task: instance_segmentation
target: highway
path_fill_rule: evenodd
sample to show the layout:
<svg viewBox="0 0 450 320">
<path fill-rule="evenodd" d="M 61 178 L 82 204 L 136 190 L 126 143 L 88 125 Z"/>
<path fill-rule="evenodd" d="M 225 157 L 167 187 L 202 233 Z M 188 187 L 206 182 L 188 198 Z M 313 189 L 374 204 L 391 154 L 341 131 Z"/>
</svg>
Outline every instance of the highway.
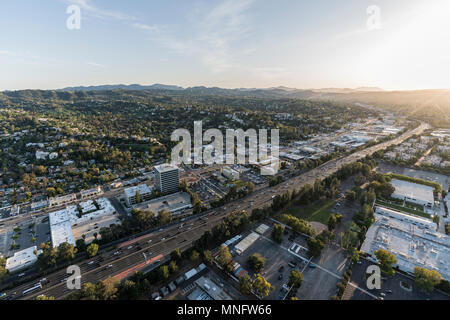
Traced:
<svg viewBox="0 0 450 320">
<path fill-rule="evenodd" d="M 264 207 L 272 202 L 273 195 L 281 194 L 288 190 L 298 189 L 307 184 L 313 184 L 316 179 L 323 179 L 337 171 L 341 167 L 391 145 L 400 143 L 415 134 L 419 134 L 428 128 L 427 124 L 423 123 L 418 127 L 409 131 L 397 138 L 341 158 L 332 160 L 303 174 L 292 178 L 273 187 L 266 187 L 243 198 L 229 203 L 222 207 L 211 210 L 203 214 L 203 219 L 198 216 L 193 216 L 185 221 L 164 229 L 139 238 L 133 243 L 128 241 L 122 245 L 122 253 L 114 255 L 115 250 L 100 252 L 99 256 L 86 261 L 80 264 L 82 275 L 82 283 L 90 282 L 94 283 L 122 273 L 131 268 L 142 266 L 142 269 L 156 267 L 167 259 L 170 252 L 178 248 L 183 249 L 187 248 L 206 231 L 219 224 L 224 217 L 234 212 Z M 44 285 L 42 289 L 21 297 L 23 291 L 34 286 L 37 281 L 28 282 L 6 292 L 8 296 L 13 296 L 13 299 L 34 299 L 39 295 L 44 294 L 48 296 L 53 296 L 57 299 L 61 299 L 70 293 L 64 280 L 68 276 L 64 269 L 47 276 L 49 283 Z M 160 263 L 156 262 L 152 265 L 146 265 L 143 253 L 147 252 L 147 257 L 152 258 L 159 255 L 163 255 Z"/>
</svg>

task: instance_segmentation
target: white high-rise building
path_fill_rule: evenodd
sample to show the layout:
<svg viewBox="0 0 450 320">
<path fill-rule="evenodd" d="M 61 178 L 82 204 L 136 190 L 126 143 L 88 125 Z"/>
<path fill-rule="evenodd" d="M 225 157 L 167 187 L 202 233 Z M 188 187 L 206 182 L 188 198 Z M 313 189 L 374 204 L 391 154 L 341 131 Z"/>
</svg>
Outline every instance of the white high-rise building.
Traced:
<svg viewBox="0 0 450 320">
<path fill-rule="evenodd" d="M 155 167 L 155 172 L 156 188 L 163 194 L 175 193 L 179 190 L 180 182 L 180 178 L 179 167 L 167 164 L 163 164 Z"/>
</svg>

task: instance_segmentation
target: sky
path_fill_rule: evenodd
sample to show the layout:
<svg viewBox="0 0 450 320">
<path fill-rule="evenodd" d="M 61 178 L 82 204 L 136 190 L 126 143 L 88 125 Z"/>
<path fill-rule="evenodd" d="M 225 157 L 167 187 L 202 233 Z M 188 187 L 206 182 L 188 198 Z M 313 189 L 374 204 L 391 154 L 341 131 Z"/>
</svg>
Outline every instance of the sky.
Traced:
<svg viewBox="0 0 450 320">
<path fill-rule="evenodd" d="M 126 84 L 137 83 L 147 85 L 158 83 L 177 85 L 185 87 L 200 86 L 231 88 L 262 88 L 282 86 L 306 89 L 313 88 L 354 88 L 364 86 L 373 86 L 391 90 L 405 90 L 450 88 L 450 0 L 316 0 L 152 0 L 148 1 L 136 0 L 3 0 L 0 12 L 0 90 L 41 89 L 53 89 L 83 85 Z M 74 11 L 66 11 L 75 5 L 80 11 L 79 28 L 68 28 L 77 24 Z"/>
</svg>

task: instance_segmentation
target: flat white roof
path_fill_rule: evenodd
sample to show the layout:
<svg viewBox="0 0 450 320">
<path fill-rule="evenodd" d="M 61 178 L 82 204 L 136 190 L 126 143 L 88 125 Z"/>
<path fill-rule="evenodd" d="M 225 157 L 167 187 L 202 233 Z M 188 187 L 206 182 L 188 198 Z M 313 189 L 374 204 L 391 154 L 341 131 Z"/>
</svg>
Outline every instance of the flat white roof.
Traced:
<svg viewBox="0 0 450 320">
<path fill-rule="evenodd" d="M 394 186 L 395 190 L 393 196 L 397 195 L 403 197 L 408 197 L 408 198 L 422 201 L 433 204 L 434 202 L 433 188 L 429 186 L 424 185 L 410 182 L 401 180 L 393 179 L 390 183 Z"/>
<path fill-rule="evenodd" d="M 162 165 L 155 166 L 154 169 L 159 172 L 161 173 L 170 171 L 174 170 L 178 170 L 179 168 L 176 166 L 168 164 L 160 164 Z"/>
<path fill-rule="evenodd" d="M 17 252 L 15 252 L 14 256 L 11 257 L 7 259 L 5 269 L 13 271 L 22 268 L 27 267 L 27 266 L 32 264 L 33 263 L 37 260 L 37 256 L 42 253 L 42 250 L 37 250 L 37 246 L 34 246 Z M 37 252 L 37 254 L 34 253 L 35 249 Z"/>
<path fill-rule="evenodd" d="M 158 198 L 145 203 L 134 206 L 143 210 L 148 210 L 152 212 L 156 215 L 162 210 L 166 210 L 173 213 L 185 209 L 192 208 L 191 200 L 190 195 L 184 192 L 179 192 L 177 193 Z"/>
<path fill-rule="evenodd" d="M 131 188 L 126 188 L 124 191 L 125 196 L 128 198 L 135 196 L 137 191 L 141 195 L 147 194 L 152 192 L 152 190 L 145 184 L 139 184 L 141 185 L 130 187 Z"/>
<path fill-rule="evenodd" d="M 83 214 L 81 218 L 77 217 L 79 213 L 78 206 L 73 205 L 61 210 L 49 213 L 49 217 L 51 233 L 52 243 L 54 247 L 58 247 L 62 243 L 66 242 L 75 245 L 75 241 L 72 230 L 72 225 L 79 224 L 92 220 L 97 219 L 106 215 L 110 215 L 115 213 L 115 209 L 107 198 L 98 198 L 96 201 L 100 209 L 96 207 L 93 200 L 91 200 L 79 203 L 79 205 Z"/>
<path fill-rule="evenodd" d="M 450 280 L 450 237 L 436 231 L 436 225 L 427 220 L 413 217 L 384 208 L 378 209 L 375 212 L 375 221 L 369 229 L 366 235 L 366 238 L 361 248 L 361 251 L 375 258 L 374 251 L 381 249 L 388 250 L 394 254 L 398 261 L 397 265 L 402 270 L 406 272 L 413 273 L 415 267 L 422 267 L 439 272 L 445 280 Z"/>
<path fill-rule="evenodd" d="M 258 239 L 259 239 L 260 235 L 254 232 L 253 232 L 250 234 L 236 245 L 235 248 L 236 251 L 240 254 L 241 254 L 247 249 Z"/>
</svg>

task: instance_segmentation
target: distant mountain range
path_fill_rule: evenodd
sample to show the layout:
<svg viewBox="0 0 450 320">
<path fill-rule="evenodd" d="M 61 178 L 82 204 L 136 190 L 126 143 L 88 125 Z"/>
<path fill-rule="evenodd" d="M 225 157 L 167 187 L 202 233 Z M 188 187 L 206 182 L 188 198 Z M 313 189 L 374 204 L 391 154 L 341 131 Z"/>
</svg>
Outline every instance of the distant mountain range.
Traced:
<svg viewBox="0 0 450 320">
<path fill-rule="evenodd" d="M 94 91 L 117 90 L 117 89 L 138 91 L 145 90 L 178 90 L 195 91 L 226 92 L 234 91 L 237 92 L 259 92 L 263 91 L 282 94 L 289 93 L 313 92 L 318 93 L 341 93 L 364 92 L 373 92 L 384 91 L 383 89 L 375 87 L 360 87 L 355 89 L 347 88 L 337 88 L 303 89 L 292 88 L 281 86 L 277 87 L 258 89 L 260 88 L 248 88 L 226 89 L 215 87 L 206 87 L 202 86 L 185 88 L 179 86 L 173 85 L 158 84 L 148 85 L 133 84 L 129 85 L 121 84 L 115 85 L 84 86 L 64 88 L 55 91 Z"/>
<path fill-rule="evenodd" d="M 83 99 L 94 99 L 98 98 L 119 99 L 126 97 L 139 97 L 154 96 L 156 101 L 170 100 L 172 96 L 218 96 L 232 98 L 283 99 L 294 99 L 332 101 L 348 104 L 360 103 L 371 105 L 417 117 L 432 123 L 436 126 L 450 127 L 450 89 L 398 91 L 386 91 L 377 87 L 341 88 L 303 89 L 290 88 L 282 86 L 269 88 L 243 88 L 229 89 L 201 86 L 186 88 L 174 85 L 157 84 L 151 85 L 130 84 L 132 85 L 119 84 L 115 85 L 88 86 L 72 87 L 56 90 L 32 90 L 6 91 L 0 92 L 0 104 L 9 104 L 40 101 L 71 101 Z"/>
<path fill-rule="evenodd" d="M 139 84 L 123 85 L 125 84 L 119 84 L 117 85 L 111 85 L 89 86 L 69 87 L 57 90 L 55 91 L 97 91 L 114 90 L 118 89 L 127 90 L 133 90 L 137 91 L 144 90 L 184 90 L 184 88 L 177 86 L 173 85 L 155 84 L 148 86 L 143 86 Z"/>
</svg>

